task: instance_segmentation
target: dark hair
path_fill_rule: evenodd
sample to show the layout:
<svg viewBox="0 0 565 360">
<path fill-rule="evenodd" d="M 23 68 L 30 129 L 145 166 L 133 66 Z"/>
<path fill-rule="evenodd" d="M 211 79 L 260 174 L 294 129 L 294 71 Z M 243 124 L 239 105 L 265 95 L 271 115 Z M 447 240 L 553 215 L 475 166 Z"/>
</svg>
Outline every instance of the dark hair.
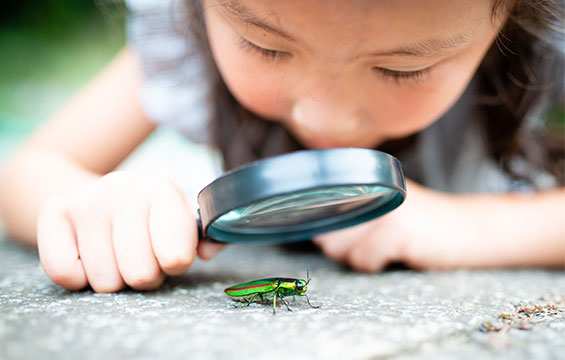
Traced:
<svg viewBox="0 0 565 360">
<path fill-rule="evenodd" d="M 565 183 L 565 150 L 564 131 L 565 119 L 563 119 L 565 66 L 563 54 L 563 32 L 564 4 L 563 0 L 549 1 L 534 1 L 518 0 L 505 5 L 503 0 L 497 0 L 494 4 L 493 14 L 503 6 L 510 6 L 510 11 L 508 19 L 475 75 L 479 84 L 477 106 L 483 115 L 479 120 L 483 129 L 490 156 L 498 162 L 507 173 L 518 179 L 531 181 L 536 174 L 531 167 L 520 167 L 512 166 L 514 159 L 521 158 L 527 162 L 556 176 L 560 184 Z M 538 127 L 526 126 L 531 117 L 544 121 L 543 125 Z"/>
<path fill-rule="evenodd" d="M 493 19 L 502 11 L 509 15 L 505 24 L 475 74 L 478 90 L 475 105 L 482 116 L 477 117 L 483 130 L 489 155 L 509 174 L 518 179 L 530 181 L 536 174 L 513 166 L 513 159 L 520 158 L 554 175 L 562 185 L 565 180 L 565 144 L 563 140 L 563 84 L 565 64 L 562 51 L 563 33 L 564 1 L 493 0 Z M 213 110 L 212 128 L 214 145 L 223 153 L 225 167 L 229 169 L 253 160 L 303 148 L 281 124 L 264 120 L 243 107 L 233 96 L 226 86 L 218 72 L 209 47 L 200 1 L 188 0 L 190 31 L 194 41 L 208 58 L 209 74 L 214 83 L 211 101 Z M 545 122 L 545 126 L 535 129 L 526 125 L 528 118 L 534 116 L 543 119 L 553 119 L 547 116 L 550 109 L 557 110 L 558 121 Z M 418 134 L 385 144 L 380 148 L 392 153 L 413 143 Z"/>
</svg>

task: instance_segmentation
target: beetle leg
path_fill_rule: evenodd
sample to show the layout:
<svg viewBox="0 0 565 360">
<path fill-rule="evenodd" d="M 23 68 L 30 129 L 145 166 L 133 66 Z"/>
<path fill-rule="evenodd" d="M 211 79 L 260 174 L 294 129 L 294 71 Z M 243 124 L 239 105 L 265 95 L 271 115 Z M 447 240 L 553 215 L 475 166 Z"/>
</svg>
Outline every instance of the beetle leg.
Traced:
<svg viewBox="0 0 565 360">
<path fill-rule="evenodd" d="M 249 301 L 246 305 L 246 307 L 250 306 L 250 305 L 258 296 L 258 294 L 255 294 Z"/>
<path fill-rule="evenodd" d="M 275 296 L 273 298 L 273 315 L 275 315 L 276 311 L 276 299 L 278 295 L 279 294 L 275 292 Z"/>
<path fill-rule="evenodd" d="M 305 293 L 304 296 L 306 297 L 308 305 L 313 308 L 320 308 L 320 306 L 313 306 L 310 302 L 308 297 Z"/>
<path fill-rule="evenodd" d="M 251 303 L 256 299 L 259 294 L 255 294 L 248 302 L 247 304 L 239 306 L 235 305 L 233 305 L 237 308 L 241 308 L 250 306 Z"/>
<path fill-rule="evenodd" d="M 278 295 L 280 299 L 286 307 L 288 311 L 292 311 L 292 310 L 285 301 L 281 295 Z"/>
</svg>

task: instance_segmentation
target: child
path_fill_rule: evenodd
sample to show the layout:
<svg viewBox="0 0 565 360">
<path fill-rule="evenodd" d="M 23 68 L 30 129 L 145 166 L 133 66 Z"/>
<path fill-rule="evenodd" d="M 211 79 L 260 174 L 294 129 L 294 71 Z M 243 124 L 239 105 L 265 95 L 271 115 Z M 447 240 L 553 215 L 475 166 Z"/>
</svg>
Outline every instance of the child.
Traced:
<svg viewBox="0 0 565 360">
<path fill-rule="evenodd" d="M 14 239 L 37 246 L 45 273 L 58 285 L 75 291 L 89 285 L 97 292 L 114 292 L 127 286 L 141 290 L 158 288 L 166 275 L 180 274 L 189 268 L 196 254 L 207 260 L 220 250 L 219 245 L 198 241 L 195 220 L 186 199 L 168 179 L 148 174 L 112 170 L 160 124 L 176 127 L 192 140 L 208 143 L 221 150 L 227 169 L 251 160 L 301 148 L 363 147 L 381 149 L 401 158 L 407 177 L 408 199 L 399 209 L 377 220 L 313 239 L 326 255 L 361 271 L 374 272 L 396 260 L 418 269 L 524 266 L 561 267 L 565 261 L 565 191 L 563 187 L 563 134 L 553 147 L 543 118 L 555 99 L 563 99 L 563 58 L 553 45 L 562 44 L 552 29 L 561 28 L 562 1 L 418 1 L 212 0 L 176 2 L 130 0 L 129 45 L 115 60 L 55 117 L 33 135 L 6 166 L 1 177 L 1 207 L 7 230 Z"/>
</svg>

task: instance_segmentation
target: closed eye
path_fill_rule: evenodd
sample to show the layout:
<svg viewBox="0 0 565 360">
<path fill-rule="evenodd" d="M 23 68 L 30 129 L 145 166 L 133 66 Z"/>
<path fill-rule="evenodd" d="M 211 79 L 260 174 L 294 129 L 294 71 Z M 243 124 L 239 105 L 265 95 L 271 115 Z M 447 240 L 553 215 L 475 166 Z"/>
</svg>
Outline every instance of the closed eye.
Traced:
<svg viewBox="0 0 565 360">
<path fill-rule="evenodd" d="M 420 70 L 412 71 L 399 71 L 387 69 L 386 68 L 374 67 L 373 70 L 375 70 L 380 76 L 386 80 L 393 80 L 398 83 L 403 83 L 418 82 L 424 79 L 429 73 L 432 67 L 425 68 Z"/>
<path fill-rule="evenodd" d="M 416 83 L 424 79 L 433 67 L 430 67 L 414 71 L 400 71 L 377 67 L 371 68 L 385 80 L 392 80 L 399 84 Z M 240 42 L 241 48 L 248 52 L 254 53 L 260 55 L 264 61 L 274 62 L 284 57 L 291 56 L 291 54 L 287 52 L 276 50 L 268 49 L 258 46 L 242 37 Z"/>
<path fill-rule="evenodd" d="M 241 47 L 245 50 L 249 52 L 253 52 L 262 56 L 263 59 L 267 61 L 273 61 L 281 58 L 282 57 L 290 56 L 290 53 L 282 51 L 268 49 L 258 46 L 247 40 L 241 37 Z"/>
</svg>

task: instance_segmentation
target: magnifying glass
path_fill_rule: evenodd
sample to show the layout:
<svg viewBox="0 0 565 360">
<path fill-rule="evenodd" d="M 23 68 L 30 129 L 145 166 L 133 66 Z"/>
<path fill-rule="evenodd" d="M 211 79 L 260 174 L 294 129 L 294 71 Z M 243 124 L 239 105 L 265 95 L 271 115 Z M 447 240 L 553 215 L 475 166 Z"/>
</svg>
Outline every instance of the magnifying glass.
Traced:
<svg viewBox="0 0 565 360">
<path fill-rule="evenodd" d="M 401 205 L 406 195 L 405 181 L 399 160 L 388 154 L 374 150 L 354 148 L 340 148 L 336 149 L 299 151 L 253 162 L 228 172 L 205 187 L 198 196 L 200 218 L 198 222 L 201 237 L 225 243 L 250 243 L 255 242 L 280 243 L 307 240 L 318 234 L 353 226 L 386 214 Z"/>
</svg>

